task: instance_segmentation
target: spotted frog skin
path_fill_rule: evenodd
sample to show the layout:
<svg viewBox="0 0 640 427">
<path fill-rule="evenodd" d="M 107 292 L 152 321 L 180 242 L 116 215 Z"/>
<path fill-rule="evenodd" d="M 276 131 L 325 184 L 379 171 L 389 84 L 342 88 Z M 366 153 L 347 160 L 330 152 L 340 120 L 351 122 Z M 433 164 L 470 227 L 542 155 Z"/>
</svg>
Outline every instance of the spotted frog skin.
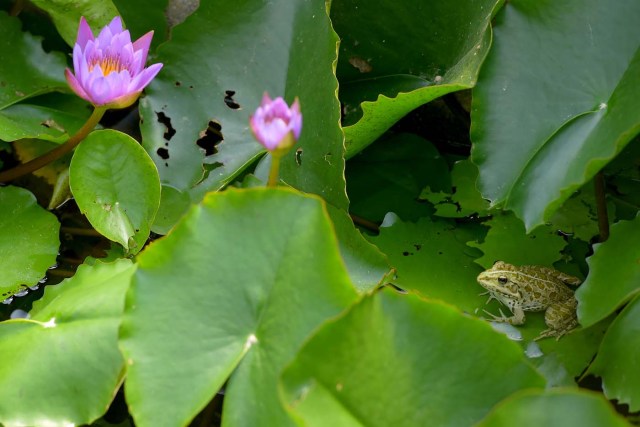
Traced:
<svg viewBox="0 0 640 427">
<path fill-rule="evenodd" d="M 525 320 L 525 311 L 545 311 L 545 322 L 548 328 L 539 335 L 536 340 L 548 337 L 560 338 L 578 325 L 576 312 L 577 304 L 574 293 L 567 285 L 577 286 L 581 283 L 580 279 L 549 268 L 538 266 L 515 266 L 498 260 L 490 269 L 479 274 L 477 278 L 478 283 L 486 289 L 492 298 L 497 299 L 512 311 L 513 316 L 507 318 L 501 311 L 501 316 L 496 316 L 490 313 L 493 321 L 504 322 L 514 325 L 522 325 Z"/>
</svg>

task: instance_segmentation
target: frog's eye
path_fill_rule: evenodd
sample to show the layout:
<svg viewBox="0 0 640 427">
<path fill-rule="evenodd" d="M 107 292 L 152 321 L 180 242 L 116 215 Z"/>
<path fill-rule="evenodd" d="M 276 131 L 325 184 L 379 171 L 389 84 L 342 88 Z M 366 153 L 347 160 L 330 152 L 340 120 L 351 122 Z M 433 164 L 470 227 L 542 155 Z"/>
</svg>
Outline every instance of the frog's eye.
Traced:
<svg viewBox="0 0 640 427">
<path fill-rule="evenodd" d="M 508 278 L 504 276 L 500 276 L 499 278 L 498 276 L 498 282 L 501 284 L 507 284 L 508 282 Z"/>
</svg>

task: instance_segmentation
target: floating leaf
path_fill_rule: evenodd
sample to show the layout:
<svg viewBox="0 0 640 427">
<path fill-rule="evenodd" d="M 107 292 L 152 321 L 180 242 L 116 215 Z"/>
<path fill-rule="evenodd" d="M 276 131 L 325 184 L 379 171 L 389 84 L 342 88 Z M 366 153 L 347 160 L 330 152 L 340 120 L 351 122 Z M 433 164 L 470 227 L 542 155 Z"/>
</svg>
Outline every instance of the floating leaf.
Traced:
<svg viewBox="0 0 640 427">
<path fill-rule="evenodd" d="M 0 270 L 2 274 L 0 278 L 0 299 L 4 299 L 19 291 L 35 285 L 45 276 L 48 268 L 55 264 L 59 245 L 59 240 L 58 236 L 60 225 L 56 217 L 38 205 L 35 196 L 27 190 L 12 186 L 0 187 L 0 244 Z"/>
<path fill-rule="evenodd" d="M 640 216 L 631 221 L 621 221 L 612 226 L 610 237 L 606 242 L 594 245 L 594 254 L 588 259 L 589 271 L 587 278 L 575 294 L 579 302 L 578 309 L 578 316 L 581 324 L 587 326 L 593 324 L 606 317 L 636 295 L 640 289 L 640 247 L 638 243 L 640 239 Z"/>
<path fill-rule="evenodd" d="M 528 390 L 517 393 L 498 404 L 490 414 L 481 422 L 475 426 L 480 427 L 508 427 L 516 425 L 523 427 L 537 427 L 547 425 L 555 425 L 589 427 L 598 427 L 602 426 L 619 427 L 630 426 L 623 417 L 616 413 L 610 404 L 598 394 L 581 389 L 553 389 L 544 391 L 538 390 Z"/>
<path fill-rule="evenodd" d="M 427 185 L 437 191 L 450 188 L 451 183 L 447 163 L 432 144 L 419 136 L 408 134 L 399 134 L 378 142 L 348 162 L 346 170 L 347 190 L 350 200 L 350 212 L 371 221 L 380 222 L 388 212 L 392 211 L 405 220 L 416 220 L 433 212 L 433 208 L 427 203 L 417 200 L 422 189 Z"/>
<path fill-rule="evenodd" d="M 621 0 L 613 7 L 599 0 L 567 0 L 560 7 L 554 2 L 542 2 L 535 0 L 516 0 L 508 2 L 494 20 L 494 45 L 483 67 L 473 94 L 471 137 L 474 143 L 472 159 L 480 168 L 479 184 L 483 195 L 496 204 L 516 212 L 530 230 L 549 219 L 555 210 L 614 157 L 638 132 L 640 125 L 640 35 L 636 28 L 640 17 L 640 2 L 633 0 Z"/>
<path fill-rule="evenodd" d="M 636 369 L 640 362 L 640 337 L 637 332 L 640 328 L 640 299 L 636 296 L 615 319 L 604 337 L 596 358 L 589 368 L 589 373 L 602 377 L 604 394 L 610 399 L 614 399 L 623 404 L 629 404 L 629 412 L 637 412 L 640 408 L 640 390 L 638 386 L 640 379 L 640 372 Z"/>
<path fill-rule="evenodd" d="M 223 410 L 223 425 L 280 426 L 293 425 L 278 400 L 276 384 L 278 374 L 310 334 L 326 319 L 336 316 L 357 298 L 341 258 L 329 218 L 318 197 L 303 196 L 291 190 L 257 188 L 208 194 L 202 203 L 193 207 L 168 236 L 153 243 L 138 256 L 139 267 L 127 298 L 127 314 L 121 330 L 121 346 L 130 364 L 125 389 L 130 410 L 138 426 L 185 425 L 205 406 L 228 379 Z M 184 354 L 189 354 L 188 363 L 184 363 Z"/>
<path fill-rule="evenodd" d="M 527 235 L 523 222 L 511 214 L 503 213 L 496 213 L 491 219 L 483 224 L 491 227 L 483 243 L 472 242 L 467 245 L 481 249 L 484 255 L 474 261 L 485 268 L 489 268 L 497 261 L 503 261 L 516 265 L 541 265 L 550 267 L 561 258 L 560 251 L 565 247 L 566 243 L 562 237 L 555 230 L 548 226 L 540 226 Z"/>
<path fill-rule="evenodd" d="M 109 239 L 119 243 L 130 253 L 137 253 L 143 246 L 147 239 L 160 202 L 160 184 L 158 174 L 154 164 L 141 146 L 128 135 L 113 130 L 93 131 L 79 146 L 74 154 L 70 168 L 70 187 L 78 205 L 95 229 Z"/>
<path fill-rule="evenodd" d="M 484 290 L 476 283 L 476 277 L 482 270 L 474 261 L 476 251 L 466 246 L 467 237 L 449 221 L 435 221 L 423 217 L 417 223 L 396 221 L 392 225 L 380 228 L 379 236 L 370 238 L 389 258 L 389 262 L 396 270 L 396 277 L 392 282 L 405 290 L 411 290 L 432 299 L 440 299 L 469 312 L 473 312 L 484 304 L 487 298 L 478 296 Z M 478 239 L 483 231 L 476 229 Z"/>
<path fill-rule="evenodd" d="M 41 40 L 28 33 L 21 31 L 21 24 L 17 18 L 8 16 L 4 11 L 0 11 L 0 110 L 29 97 L 54 91 L 67 89 L 67 84 L 64 77 L 65 59 L 61 53 L 45 53 L 41 45 Z"/>
<path fill-rule="evenodd" d="M 478 174 L 478 170 L 476 166 L 468 160 L 462 160 L 455 163 L 452 169 L 451 174 L 452 187 L 450 193 L 440 192 L 430 187 L 427 188 L 421 193 L 420 198 L 425 199 L 434 204 L 436 209 L 435 216 L 454 218 L 462 218 L 473 214 L 482 216 L 486 215 L 489 205 L 487 201 L 483 199 L 476 187 L 476 183 Z"/>
<path fill-rule="evenodd" d="M 489 22 L 494 10 L 502 2 L 498 0 L 480 0 L 470 4 L 444 0 L 425 2 L 418 0 L 400 2 L 341 0 L 332 2 L 331 18 L 342 40 L 337 72 L 340 82 L 340 98 L 344 105 L 345 117 L 346 157 L 350 158 L 375 140 L 400 119 L 414 109 L 436 98 L 451 92 L 470 88 L 474 85 L 479 68 L 490 46 L 490 33 Z"/>
<path fill-rule="evenodd" d="M 381 284 L 385 276 L 390 273 L 390 268 L 388 260 L 385 254 L 380 251 L 376 246 L 365 239 L 358 229 L 356 229 L 351 219 L 347 213 L 334 207 L 331 205 L 327 205 L 328 212 L 335 229 L 336 236 L 338 239 L 340 251 L 351 280 L 356 289 L 361 292 L 369 292 L 373 290 Z"/>
<path fill-rule="evenodd" d="M 89 423 L 104 414 L 124 376 L 124 361 L 117 347 L 117 333 L 122 313 L 125 294 L 135 267 L 128 259 L 108 264 L 97 262 L 94 266 L 81 265 L 74 277 L 54 286 L 46 286 L 44 298 L 35 303 L 28 319 L 15 319 L 0 323 L 0 422 L 7 426 L 28 425 L 80 425 Z"/>
<path fill-rule="evenodd" d="M 163 235 L 167 234 L 186 212 L 191 204 L 191 200 L 188 193 L 179 190 L 167 184 L 162 184 L 160 205 L 151 229 L 155 233 Z"/>
<path fill-rule="evenodd" d="M 320 329 L 305 345 L 282 375 L 281 386 L 283 397 L 292 411 L 306 426 L 415 426 L 426 425 L 449 426 L 470 425 L 479 420 L 498 402 L 513 392 L 528 387 L 544 387 L 544 381 L 526 362 L 518 345 L 495 333 L 483 322 L 463 316 L 456 310 L 441 303 L 424 301 L 415 296 L 400 295 L 389 290 L 364 299 L 344 316 Z"/>
<path fill-rule="evenodd" d="M 333 71 L 338 39 L 331 27 L 324 0 L 313 0 L 304 2 L 251 0 L 239 4 L 234 2 L 201 2 L 198 10 L 173 29 L 171 39 L 159 48 L 157 60 L 166 66 L 148 88 L 146 97 L 141 100 L 143 144 L 156 163 L 163 182 L 183 191 L 190 191 L 194 200 L 200 200 L 207 191 L 221 189 L 265 151 L 254 139 L 248 125 L 249 117 L 259 105 L 265 90 L 272 96 L 284 96 L 288 102 L 299 96 L 304 121 L 302 132 L 296 148 L 282 159 L 281 178 L 290 185 L 319 195 L 335 206 L 345 210 L 348 204 L 344 184 L 343 136 L 339 126 L 340 110 L 336 96 L 337 82 Z"/>
<path fill-rule="evenodd" d="M 132 40 L 136 40 L 148 32 L 154 30 L 154 35 L 150 45 L 152 50 L 165 40 L 168 35 L 167 15 L 169 15 L 167 8 L 169 0 L 146 0 L 142 2 L 126 0 L 112 0 L 119 12 L 127 28 L 130 32 Z"/>
<path fill-rule="evenodd" d="M 63 39 L 71 46 L 75 44 L 80 17 L 84 16 L 92 28 L 101 28 L 109 24 L 112 19 L 120 13 L 114 5 L 111 0 L 94 1 L 90 0 L 31 0 L 34 4 L 47 12 L 51 17 Z"/>
<path fill-rule="evenodd" d="M 91 112 L 86 102 L 75 96 L 56 94 L 42 96 L 17 104 L 0 111 L 0 139 L 7 141 L 15 141 L 20 139 L 31 138 L 52 141 L 58 143 L 64 142 L 71 135 L 77 131 L 87 120 Z"/>
</svg>

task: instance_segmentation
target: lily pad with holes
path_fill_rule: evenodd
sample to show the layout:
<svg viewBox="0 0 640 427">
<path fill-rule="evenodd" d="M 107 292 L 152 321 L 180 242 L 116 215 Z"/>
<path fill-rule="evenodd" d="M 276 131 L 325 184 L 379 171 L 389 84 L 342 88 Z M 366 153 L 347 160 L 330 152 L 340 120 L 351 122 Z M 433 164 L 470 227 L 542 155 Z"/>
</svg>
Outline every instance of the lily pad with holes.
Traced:
<svg viewBox="0 0 640 427">
<path fill-rule="evenodd" d="M 484 305 L 486 298 L 479 295 L 484 290 L 476 283 L 476 277 L 482 270 L 473 260 L 480 254 L 477 250 L 467 247 L 466 242 L 472 235 L 479 239 L 485 232 L 479 226 L 468 230 L 456 229 L 452 221 L 423 218 L 416 222 L 402 221 L 396 218 L 391 222 L 392 217 L 388 216 L 377 237 L 369 237 L 370 241 L 380 248 L 389 257 L 389 262 L 395 270 L 395 278 L 391 281 L 400 288 L 418 293 L 422 296 L 447 302 L 471 314 Z"/>
<path fill-rule="evenodd" d="M 332 66 L 336 59 L 338 38 L 332 30 L 325 0 L 313 0 L 305 2 L 250 0 L 240 4 L 232 2 L 201 2 L 198 10 L 173 29 L 171 39 L 158 48 L 156 59 L 166 65 L 147 89 L 147 96 L 141 100 L 143 144 L 157 165 L 162 182 L 189 193 L 198 202 L 207 191 L 220 189 L 263 154 L 264 148 L 255 141 L 249 129 L 249 116 L 256 110 L 265 91 L 273 97 L 282 96 L 290 103 L 298 96 L 304 118 L 302 132 L 296 148 L 303 150 L 296 163 L 295 149 L 282 159 L 281 177 L 286 183 L 305 191 L 317 194 L 335 206 L 346 209 L 348 203 L 344 185 L 343 135 L 339 126 L 340 110 L 336 95 L 337 83 Z"/>
<path fill-rule="evenodd" d="M 558 234 L 554 228 L 544 225 L 527 234 L 523 223 L 511 213 L 497 213 L 489 220 L 485 224 L 490 227 L 487 235 L 483 242 L 468 242 L 469 246 L 475 247 L 481 250 L 485 255 L 474 261 L 486 269 L 491 267 L 497 261 L 503 261 L 516 265 L 540 265 L 552 267 L 555 262 L 561 259 L 561 250 L 567 245 L 562 236 Z"/>
<path fill-rule="evenodd" d="M 6 299 L 17 292 L 22 291 L 37 284 L 45 275 L 48 268 L 55 264 L 59 246 L 59 232 L 60 224 L 55 216 L 38 205 L 35 196 L 27 190 L 12 186 L 0 187 L 0 245 L 0 300 Z"/>
</svg>

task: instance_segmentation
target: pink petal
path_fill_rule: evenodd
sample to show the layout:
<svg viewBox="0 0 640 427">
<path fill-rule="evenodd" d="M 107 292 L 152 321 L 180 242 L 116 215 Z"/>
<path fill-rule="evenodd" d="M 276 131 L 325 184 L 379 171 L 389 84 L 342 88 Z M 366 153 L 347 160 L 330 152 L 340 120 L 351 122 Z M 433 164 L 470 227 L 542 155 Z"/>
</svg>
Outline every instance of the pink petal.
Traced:
<svg viewBox="0 0 640 427">
<path fill-rule="evenodd" d="M 105 77 L 101 76 L 94 79 L 90 82 L 90 86 L 88 87 L 88 91 L 91 95 L 94 105 L 98 106 L 102 106 L 108 103 L 114 99 L 111 92 L 111 87 L 109 83 Z"/>
<path fill-rule="evenodd" d="M 82 87 L 76 78 L 67 67 L 65 70 L 65 76 L 68 83 L 72 90 L 79 96 L 89 102 L 91 102 L 91 100 Z"/>
<path fill-rule="evenodd" d="M 162 69 L 163 65 L 162 63 L 157 63 L 151 65 L 145 69 L 133 79 L 129 87 L 129 91 L 135 91 L 139 92 L 143 90 L 158 73 Z"/>
<path fill-rule="evenodd" d="M 114 35 L 123 31 L 123 27 L 122 23 L 121 18 L 120 16 L 115 16 L 112 20 L 107 26 L 110 30 L 113 35 Z"/>
<path fill-rule="evenodd" d="M 73 51 L 73 57 L 74 71 L 77 75 L 80 72 L 81 68 L 81 63 L 85 61 L 83 57 L 83 54 L 82 49 L 78 43 L 77 42 L 74 46 Z"/>
<path fill-rule="evenodd" d="M 296 97 L 292 105 L 291 110 L 292 116 L 290 124 L 290 128 L 292 129 L 296 141 L 299 137 L 301 132 L 302 124 L 302 115 L 300 111 L 300 106 L 298 98 Z"/>
<path fill-rule="evenodd" d="M 125 48 L 127 45 L 131 45 L 131 40 L 130 35 L 128 30 L 125 30 L 120 33 L 114 34 L 110 44 L 110 47 L 113 51 L 118 52 Z"/>
<path fill-rule="evenodd" d="M 150 31 L 141 37 L 133 43 L 133 47 L 135 51 L 142 51 L 142 64 L 146 63 L 148 52 L 153 35 L 155 31 Z"/>
<path fill-rule="evenodd" d="M 121 23 L 120 18 L 116 16 L 109 25 L 105 26 L 100 32 L 98 36 L 96 41 L 98 46 L 103 49 L 111 45 L 112 38 L 117 34 L 122 31 L 122 27 Z M 118 29 L 119 27 L 120 31 L 113 31 Z"/>
<path fill-rule="evenodd" d="M 86 44 L 89 40 L 94 40 L 94 36 L 91 29 L 86 20 L 82 15 L 79 22 L 78 33 L 76 43 L 76 45 L 79 45 L 81 49 L 85 49 L 84 48 Z"/>
<path fill-rule="evenodd" d="M 264 107 L 270 104 L 272 101 L 267 92 L 266 91 L 263 93 L 263 97 L 260 106 L 263 107 Z"/>
</svg>

